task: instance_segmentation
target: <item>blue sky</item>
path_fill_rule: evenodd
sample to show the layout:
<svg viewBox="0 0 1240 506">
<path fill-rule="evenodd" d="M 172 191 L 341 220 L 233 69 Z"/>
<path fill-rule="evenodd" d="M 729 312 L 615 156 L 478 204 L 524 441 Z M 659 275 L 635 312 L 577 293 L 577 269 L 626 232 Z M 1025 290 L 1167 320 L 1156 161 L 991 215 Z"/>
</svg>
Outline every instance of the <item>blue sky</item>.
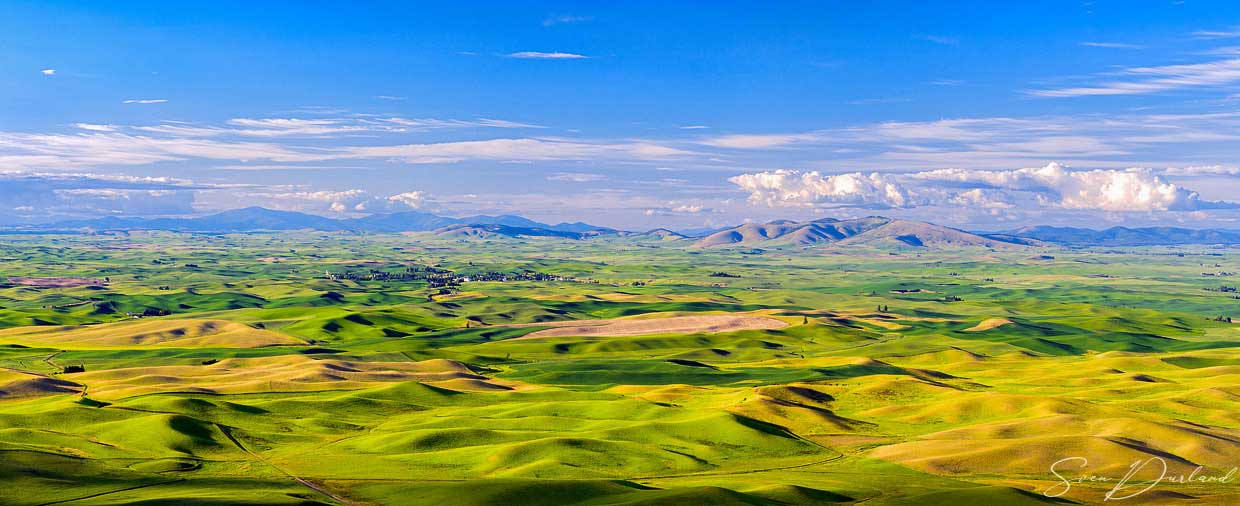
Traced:
<svg viewBox="0 0 1240 506">
<path fill-rule="evenodd" d="M 468 6 L 406 2 L 0 2 L 0 224 L 83 215 L 185 215 L 253 205 L 339 216 L 418 209 L 447 214 L 516 213 L 549 221 L 580 220 L 626 228 L 714 226 L 749 220 L 883 214 L 991 230 L 1030 224 L 1240 226 L 1240 33 L 1240 3 L 1185 0 L 1148 2 L 874 2 L 624 2 L 479 2 Z"/>
</svg>

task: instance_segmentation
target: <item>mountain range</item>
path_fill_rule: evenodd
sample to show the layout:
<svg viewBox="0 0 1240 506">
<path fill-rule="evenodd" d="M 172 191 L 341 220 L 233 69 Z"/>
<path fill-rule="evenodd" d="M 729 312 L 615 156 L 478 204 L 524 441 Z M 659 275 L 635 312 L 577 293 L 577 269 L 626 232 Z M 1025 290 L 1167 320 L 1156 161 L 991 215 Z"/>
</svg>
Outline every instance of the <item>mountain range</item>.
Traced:
<svg viewBox="0 0 1240 506">
<path fill-rule="evenodd" d="M 1240 231 L 1235 230 L 1162 227 L 1092 229 L 1068 227 L 1036 226 L 991 233 L 971 232 L 930 223 L 874 216 L 847 220 L 828 218 L 806 221 L 779 220 L 766 223 L 749 223 L 721 229 L 682 231 L 659 229 L 643 232 L 627 232 L 580 222 L 548 224 L 513 215 L 449 217 L 419 211 L 379 214 L 356 218 L 337 219 L 303 213 L 251 207 L 204 216 L 183 218 L 133 218 L 111 217 L 11 227 L 3 231 L 10 233 L 153 230 L 222 233 L 270 230 L 304 230 L 366 232 L 431 232 L 448 237 L 549 237 L 578 240 L 602 236 L 614 236 L 628 239 L 686 243 L 697 249 L 735 246 L 768 247 L 825 244 L 912 247 L 942 247 L 967 246 L 1004 249 L 1051 244 L 1071 247 L 1203 244 L 1240 244 Z"/>
<path fill-rule="evenodd" d="M 96 219 L 61 221 L 43 225 L 18 227 L 12 230 L 81 230 L 106 231 L 129 230 L 162 230 L 192 232 L 242 232 L 266 230 L 302 230 L 373 232 L 405 232 L 428 231 L 463 225 L 500 225 L 514 229 L 544 230 L 577 234 L 596 233 L 615 233 L 613 229 L 594 226 L 579 222 L 550 225 L 514 215 L 483 215 L 454 218 L 416 211 L 376 214 L 358 218 L 336 219 L 298 212 L 274 210 L 260 207 L 248 207 L 200 217 L 176 218 L 125 218 L 111 217 Z"/>
<path fill-rule="evenodd" d="M 1012 236 L 1071 246 L 1131 246 L 1193 244 L 1240 244 L 1240 231 L 1217 229 L 1193 229 L 1170 227 L 1154 227 L 1132 228 L 1118 226 L 1102 230 L 1068 227 L 1034 226 L 1012 230 L 999 234 L 987 234 L 988 237 Z"/>
<path fill-rule="evenodd" d="M 843 245 L 858 244 L 893 247 L 938 247 L 969 246 L 1001 249 L 1021 247 L 1030 243 L 1013 240 L 1001 240 L 929 223 L 880 217 L 868 217 L 859 219 L 843 220 L 827 218 L 805 222 L 783 220 L 762 224 L 747 224 L 713 233 L 697 241 L 693 247 L 706 248 L 740 245 L 763 246 L 805 245 L 832 243 Z"/>
</svg>

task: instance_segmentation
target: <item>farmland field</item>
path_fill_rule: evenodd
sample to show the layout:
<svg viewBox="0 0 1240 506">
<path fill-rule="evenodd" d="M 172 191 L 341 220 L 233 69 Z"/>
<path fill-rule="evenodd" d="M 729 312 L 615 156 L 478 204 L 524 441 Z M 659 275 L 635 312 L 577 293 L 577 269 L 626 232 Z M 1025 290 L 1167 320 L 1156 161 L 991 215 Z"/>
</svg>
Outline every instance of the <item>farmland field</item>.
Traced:
<svg viewBox="0 0 1240 506">
<path fill-rule="evenodd" d="M 135 232 L 109 235 L 7 235 L 0 242 L 0 505 L 184 504 L 719 505 L 848 504 L 977 505 L 1097 503 L 1116 482 L 1080 479 L 1066 487 L 1053 468 L 1065 477 L 1122 477 L 1132 464 L 1157 457 L 1169 477 L 1125 504 L 1240 504 L 1239 480 L 1173 480 L 1177 476 L 1221 477 L 1240 463 L 1240 328 L 1234 279 L 1201 274 L 1240 271 L 1238 250 L 1206 247 L 1087 249 L 879 248 L 863 246 L 693 249 L 679 242 L 617 237 L 587 240 L 446 238 L 428 234 L 272 233 L 206 234 Z M 1161 470 L 1146 466 L 1124 490 L 1136 493 Z"/>
</svg>

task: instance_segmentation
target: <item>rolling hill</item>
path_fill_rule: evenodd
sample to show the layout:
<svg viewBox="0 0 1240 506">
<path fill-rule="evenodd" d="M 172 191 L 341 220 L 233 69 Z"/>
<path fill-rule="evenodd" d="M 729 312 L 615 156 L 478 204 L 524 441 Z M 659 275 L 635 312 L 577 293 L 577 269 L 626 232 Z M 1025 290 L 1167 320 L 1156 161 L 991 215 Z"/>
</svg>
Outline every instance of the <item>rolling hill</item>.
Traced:
<svg viewBox="0 0 1240 506">
<path fill-rule="evenodd" d="M 445 227 L 435 230 L 435 235 L 447 237 L 464 237 L 485 238 L 508 237 L 547 237 L 578 240 L 597 235 L 599 233 L 561 231 L 544 228 L 510 226 L 501 224 L 459 224 Z"/>
<path fill-rule="evenodd" d="M 737 245 L 752 246 L 778 246 L 835 243 L 842 245 L 864 245 L 893 247 L 936 247 L 965 246 L 995 248 L 1015 248 L 1025 244 L 985 237 L 960 230 L 928 223 L 879 217 L 867 217 L 853 220 L 838 220 L 829 218 L 806 222 L 796 222 L 783 220 L 760 224 L 747 224 L 717 232 L 699 240 L 694 246 L 698 248 L 724 247 Z"/>
</svg>

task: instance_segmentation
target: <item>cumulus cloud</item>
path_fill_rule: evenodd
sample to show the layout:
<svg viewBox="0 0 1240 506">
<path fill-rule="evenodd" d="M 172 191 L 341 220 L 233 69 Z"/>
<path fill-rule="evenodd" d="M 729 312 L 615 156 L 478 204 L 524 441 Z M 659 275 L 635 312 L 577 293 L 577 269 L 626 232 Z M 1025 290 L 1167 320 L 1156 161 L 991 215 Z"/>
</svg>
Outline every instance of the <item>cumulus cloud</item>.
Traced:
<svg viewBox="0 0 1240 506">
<path fill-rule="evenodd" d="M 387 196 L 374 194 L 363 189 L 350 189 L 339 191 L 267 191 L 247 193 L 246 198 L 261 205 L 278 209 L 317 213 L 376 213 L 406 211 L 423 207 L 427 199 L 426 195 L 420 191 L 413 191 Z"/>
<path fill-rule="evenodd" d="M 74 216 L 93 216 L 113 214 L 136 214 L 159 215 L 190 213 L 193 209 L 195 191 L 207 187 L 185 180 L 163 177 L 144 177 L 79 173 L 0 172 L 0 216 L 17 214 L 40 218 Z"/>
<path fill-rule="evenodd" d="M 49 69 L 44 69 L 40 71 L 41 74 L 46 76 L 50 76 L 55 75 L 57 71 L 56 69 L 48 68 Z"/>
<path fill-rule="evenodd" d="M 1003 171 L 945 169 L 912 174 L 911 178 L 929 181 L 975 184 L 994 189 L 1031 192 L 1045 205 L 1070 209 L 1089 209 L 1109 211 L 1195 210 L 1200 202 L 1198 193 L 1169 182 L 1145 169 L 1073 171 L 1053 162 L 1043 167 Z"/>
<path fill-rule="evenodd" d="M 396 205 L 402 205 L 409 208 L 416 209 L 423 207 L 426 201 L 426 195 L 420 191 L 412 191 L 386 197 L 388 201 Z"/>
<path fill-rule="evenodd" d="M 1186 210 L 1214 207 L 1224 203 L 1202 201 L 1197 192 L 1167 181 L 1153 171 L 1146 169 L 1109 170 L 1071 170 L 1053 162 L 1043 167 L 993 171 L 957 169 L 946 169 L 895 175 L 851 173 L 834 175 L 783 170 L 739 175 L 728 180 L 750 194 L 750 202 L 771 206 L 809 206 L 829 204 L 861 207 L 870 206 L 898 207 L 947 206 L 986 208 L 1011 208 L 1028 202 L 1035 207 L 1116 212 Z"/>
<path fill-rule="evenodd" d="M 508 54 L 508 58 L 525 59 L 586 59 L 590 57 L 575 53 L 561 52 L 548 52 L 526 51 L 521 51 Z"/>
<path fill-rule="evenodd" d="M 909 192 L 899 183 L 882 174 L 876 173 L 867 174 L 853 173 L 834 175 L 824 175 L 816 171 L 804 172 L 788 170 L 775 171 L 741 175 L 730 178 L 729 181 L 750 193 L 750 201 L 769 206 L 802 206 L 826 203 L 866 206 L 904 207 L 912 204 Z"/>
<path fill-rule="evenodd" d="M 55 194 L 62 202 L 64 207 L 69 208 L 76 214 L 96 214 L 149 215 L 170 215 L 189 214 L 194 212 L 194 192 L 179 190 L 89 189 L 56 190 Z"/>
</svg>

